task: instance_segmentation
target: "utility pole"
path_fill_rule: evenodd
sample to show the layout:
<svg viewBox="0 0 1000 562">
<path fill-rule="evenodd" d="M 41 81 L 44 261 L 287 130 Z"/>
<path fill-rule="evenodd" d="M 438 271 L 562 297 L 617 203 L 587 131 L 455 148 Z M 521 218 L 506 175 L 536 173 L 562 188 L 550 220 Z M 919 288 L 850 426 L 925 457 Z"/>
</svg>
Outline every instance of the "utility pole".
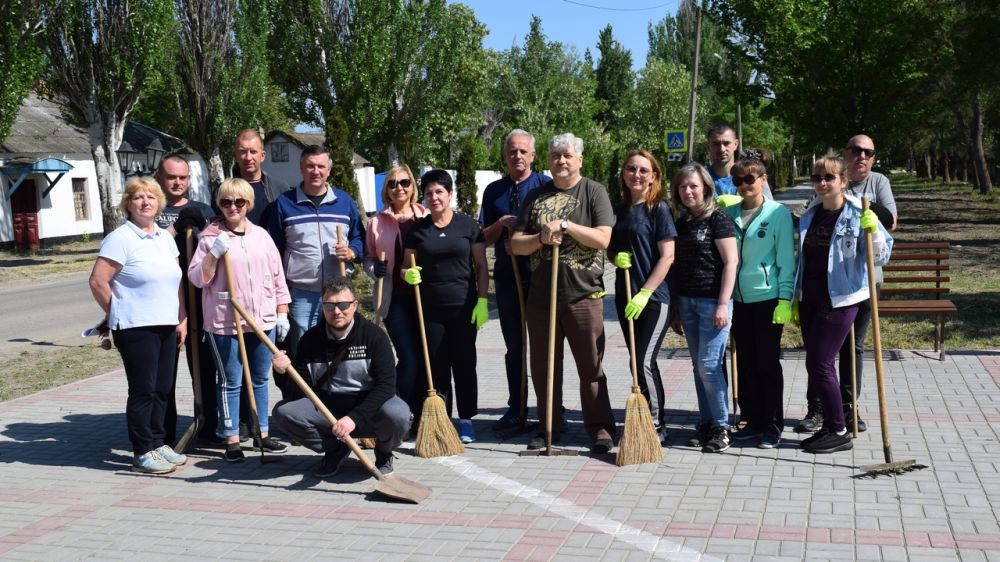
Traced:
<svg viewBox="0 0 1000 562">
<path fill-rule="evenodd" d="M 701 39 L 701 23 L 702 7 L 696 4 L 695 8 L 696 20 L 696 26 L 695 45 L 693 55 L 691 90 L 689 112 L 688 142 L 687 159 L 689 163 L 693 161 L 693 146 L 697 92 L 697 86 L 699 70 L 700 47 Z"/>
</svg>

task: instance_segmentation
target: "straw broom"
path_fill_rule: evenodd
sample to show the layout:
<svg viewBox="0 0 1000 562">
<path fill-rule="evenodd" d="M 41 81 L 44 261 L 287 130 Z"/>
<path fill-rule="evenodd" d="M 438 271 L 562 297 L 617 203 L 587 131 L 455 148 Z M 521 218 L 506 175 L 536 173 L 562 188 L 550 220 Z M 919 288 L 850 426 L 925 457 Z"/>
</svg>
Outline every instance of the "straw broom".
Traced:
<svg viewBox="0 0 1000 562">
<path fill-rule="evenodd" d="M 624 466 L 635 464 L 663 462 L 663 453 L 646 398 L 642 395 L 638 380 L 637 363 L 635 353 L 634 325 L 632 319 L 627 319 L 630 350 L 630 361 L 633 383 L 631 392 L 627 400 L 623 435 L 620 440 L 616 460 L 616 466 Z M 629 269 L 625 268 L 624 272 L 627 302 L 631 301 L 632 297 Z"/>
<path fill-rule="evenodd" d="M 459 455 L 464 452 L 464 447 L 451 420 L 444 399 L 435 391 L 432 375 L 419 284 L 414 286 L 419 327 L 428 386 L 427 397 L 424 401 L 415 443 L 415 455 L 424 458 Z M 417 267 L 415 254 L 410 255 L 410 267 Z"/>
</svg>

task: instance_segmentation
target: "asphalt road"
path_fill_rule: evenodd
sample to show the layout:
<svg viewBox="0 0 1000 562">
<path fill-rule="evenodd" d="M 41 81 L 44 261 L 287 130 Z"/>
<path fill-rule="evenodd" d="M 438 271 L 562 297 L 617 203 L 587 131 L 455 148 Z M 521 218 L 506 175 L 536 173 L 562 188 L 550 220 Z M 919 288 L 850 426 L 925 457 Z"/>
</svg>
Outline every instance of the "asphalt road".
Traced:
<svg viewBox="0 0 1000 562">
<path fill-rule="evenodd" d="M 41 283 L 0 289 L 0 350 L 5 351 L 28 345 L 78 345 L 85 343 L 79 333 L 100 319 L 102 312 L 92 298 L 87 281 L 90 272 L 81 272 Z"/>
</svg>

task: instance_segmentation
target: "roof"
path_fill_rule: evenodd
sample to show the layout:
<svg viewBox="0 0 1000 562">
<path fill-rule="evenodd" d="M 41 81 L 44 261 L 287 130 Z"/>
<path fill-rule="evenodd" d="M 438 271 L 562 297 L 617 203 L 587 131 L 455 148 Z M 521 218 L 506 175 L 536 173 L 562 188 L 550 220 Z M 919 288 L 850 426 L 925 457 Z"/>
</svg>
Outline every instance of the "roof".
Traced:
<svg viewBox="0 0 1000 562">
<path fill-rule="evenodd" d="M 278 135 L 282 135 L 286 137 L 300 148 L 304 148 L 311 145 L 318 145 L 323 146 L 325 143 L 325 134 L 320 132 L 296 132 L 298 131 L 288 132 L 277 130 L 269 132 L 263 140 L 265 145 Z M 355 152 L 352 152 L 353 158 L 353 165 L 357 167 L 363 166 L 371 162 Z"/>
</svg>

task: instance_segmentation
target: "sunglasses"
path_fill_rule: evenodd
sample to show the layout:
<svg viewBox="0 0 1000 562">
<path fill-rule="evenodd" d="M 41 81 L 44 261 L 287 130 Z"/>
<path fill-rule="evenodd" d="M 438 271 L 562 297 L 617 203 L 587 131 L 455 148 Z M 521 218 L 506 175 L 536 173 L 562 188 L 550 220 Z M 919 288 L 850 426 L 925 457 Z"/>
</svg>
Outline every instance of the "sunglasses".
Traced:
<svg viewBox="0 0 1000 562">
<path fill-rule="evenodd" d="M 732 181 L 734 186 L 737 187 L 745 183 L 749 185 L 753 184 L 760 176 L 753 176 L 752 174 L 748 174 L 744 176 L 733 176 Z"/>
<path fill-rule="evenodd" d="M 810 176 L 811 183 L 819 183 L 824 180 L 829 183 L 834 181 L 838 178 L 838 174 L 825 173 L 827 174 L 814 174 Z"/>
<path fill-rule="evenodd" d="M 846 148 L 854 155 L 857 156 L 864 154 L 866 157 L 871 158 L 875 154 L 875 150 L 870 148 L 864 148 L 857 146 L 852 145 Z"/>
<path fill-rule="evenodd" d="M 218 204 L 223 208 L 229 208 L 235 206 L 237 210 L 242 209 L 249 202 L 245 199 L 239 198 L 241 199 L 221 199 Z"/>
<path fill-rule="evenodd" d="M 632 174 L 641 175 L 650 175 L 652 172 L 652 170 L 648 168 L 644 168 L 631 164 L 625 166 L 624 170 Z"/>
<path fill-rule="evenodd" d="M 404 189 L 410 188 L 413 182 L 409 179 L 402 179 L 398 180 L 387 180 L 386 184 L 389 189 L 395 189 L 397 186 Z"/>
<path fill-rule="evenodd" d="M 338 309 L 343 312 L 348 310 L 357 300 L 351 300 L 353 301 L 329 302 L 322 302 L 321 305 L 324 311 L 332 312 L 334 309 Z"/>
</svg>

